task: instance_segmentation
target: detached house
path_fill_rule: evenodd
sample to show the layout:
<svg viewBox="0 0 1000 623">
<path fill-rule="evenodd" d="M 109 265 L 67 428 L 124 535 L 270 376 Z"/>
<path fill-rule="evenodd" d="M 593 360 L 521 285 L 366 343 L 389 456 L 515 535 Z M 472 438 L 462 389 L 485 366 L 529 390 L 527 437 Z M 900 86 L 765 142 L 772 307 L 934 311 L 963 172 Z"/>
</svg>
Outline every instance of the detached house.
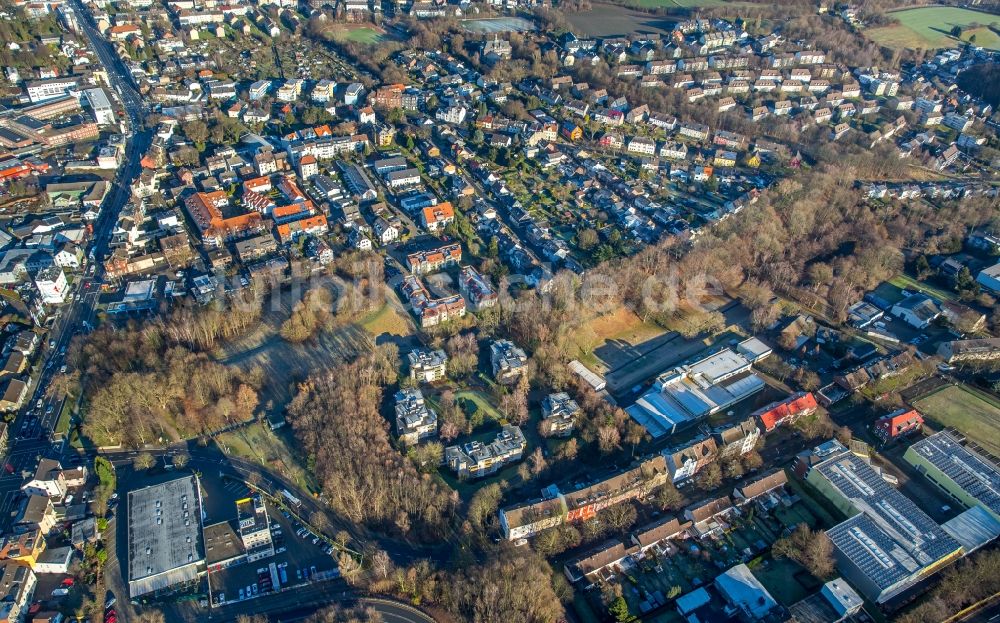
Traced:
<svg viewBox="0 0 1000 623">
<path fill-rule="evenodd" d="M 924 421 L 922 415 L 914 409 L 900 409 L 877 420 L 872 426 L 872 433 L 884 444 L 916 432 L 920 431 Z"/>
<path fill-rule="evenodd" d="M 429 231 L 435 232 L 445 228 L 455 219 L 454 210 L 450 202 L 445 202 L 423 208 L 421 215 L 422 226 Z"/>
</svg>

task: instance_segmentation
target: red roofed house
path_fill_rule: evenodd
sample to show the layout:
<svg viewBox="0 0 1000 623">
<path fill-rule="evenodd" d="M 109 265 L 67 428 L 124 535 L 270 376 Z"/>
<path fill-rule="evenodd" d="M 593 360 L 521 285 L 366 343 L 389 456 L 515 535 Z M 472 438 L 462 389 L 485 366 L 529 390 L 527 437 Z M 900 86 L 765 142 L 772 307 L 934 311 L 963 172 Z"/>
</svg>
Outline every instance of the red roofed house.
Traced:
<svg viewBox="0 0 1000 623">
<path fill-rule="evenodd" d="M 422 216 L 423 226 L 429 231 L 433 232 L 443 228 L 455 220 L 454 210 L 450 202 L 443 202 L 433 206 L 425 207 L 422 212 Z"/>
<path fill-rule="evenodd" d="M 259 193 L 269 193 L 272 189 L 271 179 L 266 176 L 262 176 L 245 180 L 243 183 L 244 192 L 251 191 Z"/>
<path fill-rule="evenodd" d="M 325 233 L 328 229 L 328 223 L 325 215 L 320 214 L 314 216 L 278 225 L 276 229 L 279 238 L 282 243 L 288 243 L 293 241 L 301 235 L 308 234 L 312 234 L 317 235 Z"/>
<path fill-rule="evenodd" d="M 900 409 L 877 420 L 872 427 L 873 433 L 881 440 L 883 444 L 920 430 L 925 421 L 919 412 L 913 409 Z"/>
<path fill-rule="evenodd" d="M 818 406 L 814 396 L 811 392 L 802 392 L 793 395 L 785 400 L 766 406 L 753 414 L 757 419 L 761 428 L 765 433 L 770 432 L 780 425 L 793 422 L 797 418 L 814 413 Z"/>
</svg>

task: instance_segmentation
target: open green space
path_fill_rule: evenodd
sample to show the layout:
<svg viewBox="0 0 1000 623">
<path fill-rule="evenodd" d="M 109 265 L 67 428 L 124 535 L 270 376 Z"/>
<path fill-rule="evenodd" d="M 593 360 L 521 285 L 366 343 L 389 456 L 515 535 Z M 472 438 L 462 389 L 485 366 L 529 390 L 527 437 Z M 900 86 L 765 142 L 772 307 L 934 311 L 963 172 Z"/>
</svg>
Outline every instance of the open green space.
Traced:
<svg viewBox="0 0 1000 623">
<path fill-rule="evenodd" d="M 967 386 L 959 385 L 950 385 L 914 401 L 913 406 L 927 418 L 943 427 L 952 427 L 958 430 L 991 453 L 1000 456 L 1000 403 L 993 397 Z"/>
<path fill-rule="evenodd" d="M 69 432 L 70 422 L 72 417 L 73 403 L 69 400 L 65 400 L 58 419 L 54 427 L 53 432 L 56 437 L 61 439 Z"/>
<path fill-rule="evenodd" d="M 888 283 L 901 289 L 905 289 L 918 291 L 940 300 L 951 301 L 955 300 L 955 294 L 953 293 L 917 280 L 905 274 L 900 274 L 889 280 Z"/>
<path fill-rule="evenodd" d="M 380 308 L 368 314 L 361 319 L 358 324 L 370 333 L 375 336 L 386 334 L 401 336 L 411 335 L 413 332 L 411 325 L 408 320 L 399 314 L 391 304 L 387 303 Z"/>
<path fill-rule="evenodd" d="M 484 415 L 483 420 L 492 419 L 498 422 L 502 419 L 501 415 L 493 405 L 488 397 L 480 391 L 474 390 L 462 390 L 455 393 L 455 399 L 458 404 L 462 406 L 466 413 L 471 417 L 472 413 L 465 402 L 468 401 L 474 405 L 477 412 L 482 411 Z"/>
<path fill-rule="evenodd" d="M 726 4 L 725 0 L 629 0 L 628 4 L 639 6 L 645 8 L 675 7 L 682 8 L 692 8 L 722 6 Z"/>
<path fill-rule="evenodd" d="M 789 606 L 803 599 L 820 588 L 821 584 L 793 560 L 785 559 L 771 559 L 752 568 L 753 575 L 761 582 L 774 598 L 785 606 Z"/>
<path fill-rule="evenodd" d="M 370 27 L 359 27 L 340 30 L 334 33 L 334 38 L 339 41 L 353 42 L 372 45 L 378 43 L 383 37 L 382 33 Z"/>
<path fill-rule="evenodd" d="M 264 423 L 255 423 L 244 427 L 218 435 L 215 441 L 229 454 L 257 462 L 295 482 L 301 488 L 307 490 L 315 490 L 313 484 L 297 458 L 283 432 L 287 428 L 273 431 Z"/>
<path fill-rule="evenodd" d="M 889 26 L 866 29 L 865 34 L 875 42 L 889 47 L 900 48 L 915 48 L 932 49 L 957 46 L 960 41 L 950 34 L 952 29 L 957 26 L 963 29 L 961 41 L 968 42 L 987 48 L 1000 49 L 1000 35 L 998 31 L 990 28 L 991 23 L 1000 25 L 1000 16 L 978 11 L 954 7 L 935 6 L 903 10 L 890 13 L 891 17 L 898 19 L 900 23 Z"/>
</svg>

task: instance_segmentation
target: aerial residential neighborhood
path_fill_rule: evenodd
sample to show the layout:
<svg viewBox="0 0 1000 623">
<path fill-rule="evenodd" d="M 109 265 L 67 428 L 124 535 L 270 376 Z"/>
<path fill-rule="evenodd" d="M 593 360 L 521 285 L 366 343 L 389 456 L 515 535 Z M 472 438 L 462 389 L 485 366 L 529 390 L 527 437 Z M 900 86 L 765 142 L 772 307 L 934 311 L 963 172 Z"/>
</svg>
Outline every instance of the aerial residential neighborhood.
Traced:
<svg viewBox="0 0 1000 623">
<path fill-rule="evenodd" d="M 562 0 L 3 0 L 0 4 L 0 586 L 0 622 L 308 622 L 972 623 L 1000 618 L 1000 4 L 902 1 Z"/>
</svg>

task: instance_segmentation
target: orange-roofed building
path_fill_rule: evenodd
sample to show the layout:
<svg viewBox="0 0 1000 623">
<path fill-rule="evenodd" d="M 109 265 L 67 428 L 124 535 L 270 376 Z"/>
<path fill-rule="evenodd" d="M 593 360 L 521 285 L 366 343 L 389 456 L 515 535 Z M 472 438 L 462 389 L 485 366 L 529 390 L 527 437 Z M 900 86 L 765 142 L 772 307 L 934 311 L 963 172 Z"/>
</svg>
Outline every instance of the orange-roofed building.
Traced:
<svg viewBox="0 0 1000 623">
<path fill-rule="evenodd" d="M 814 413 L 818 406 L 814 395 L 810 392 L 805 392 L 792 395 L 787 399 L 767 406 L 753 414 L 757 419 L 761 428 L 765 433 L 770 432 L 780 425 L 790 423 L 800 417 Z"/>
<path fill-rule="evenodd" d="M 462 261 L 462 249 L 460 244 L 453 243 L 434 249 L 412 253 L 407 256 L 407 261 L 410 272 L 415 275 L 425 274 L 435 272 L 447 266 L 457 264 Z"/>
<path fill-rule="evenodd" d="M 444 202 L 431 206 L 425 207 L 422 211 L 421 217 L 423 226 L 429 231 L 434 232 L 444 228 L 453 221 L 455 217 L 453 208 L 450 202 Z"/>
<path fill-rule="evenodd" d="M 279 224 L 308 217 L 314 214 L 315 210 L 311 201 L 305 201 L 282 206 L 276 207 L 271 211 L 271 217 Z"/>
<path fill-rule="evenodd" d="M 269 215 L 275 207 L 275 202 L 267 195 L 251 190 L 246 190 L 243 195 L 242 200 L 244 207 L 251 211 Z"/>
<path fill-rule="evenodd" d="M 900 409 L 877 420 L 872 427 L 872 431 L 884 444 L 899 438 L 921 430 L 924 420 L 921 414 L 913 409 Z"/>
<path fill-rule="evenodd" d="M 125 24 L 111 27 L 109 31 L 109 38 L 114 41 L 123 41 L 132 36 L 137 36 L 141 35 L 141 29 L 139 26 L 132 24 Z"/>
<path fill-rule="evenodd" d="M 221 246 L 225 241 L 240 235 L 262 230 L 264 226 L 261 215 L 257 213 L 243 214 L 226 218 L 221 209 L 229 205 L 229 199 L 224 191 L 220 191 L 194 193 L 185 200 L 185 206 L 186 210 L 201 232 L 203 241 L 207 246 Z"/>
<path fill-rule="evenodd" d="M 283 244 L 292 242 L 301 235 L 308 234 L 320 235 L 328 231 L 328 223 L 325 215 L 320 214 L 311 217 L 293 221 L 285 224 L 278 225 L 276 229 L 278 238 Z"/>
<path fill-rule="evenodd" d="M 270 178 L 266 176 L 262 176 L 249 179 L 243 182 L 243 186 L 244 192 L 251 191 L 258 193 L 268 193 L 273 187 Z"/>
<path fill-rule="evenodd" d="M 17 179 L 31 173 L 32 168 L 25 164 L 17 160 L 12 160 L 5 163 L 0 163 L 0 180 Z"/>
</svg>

